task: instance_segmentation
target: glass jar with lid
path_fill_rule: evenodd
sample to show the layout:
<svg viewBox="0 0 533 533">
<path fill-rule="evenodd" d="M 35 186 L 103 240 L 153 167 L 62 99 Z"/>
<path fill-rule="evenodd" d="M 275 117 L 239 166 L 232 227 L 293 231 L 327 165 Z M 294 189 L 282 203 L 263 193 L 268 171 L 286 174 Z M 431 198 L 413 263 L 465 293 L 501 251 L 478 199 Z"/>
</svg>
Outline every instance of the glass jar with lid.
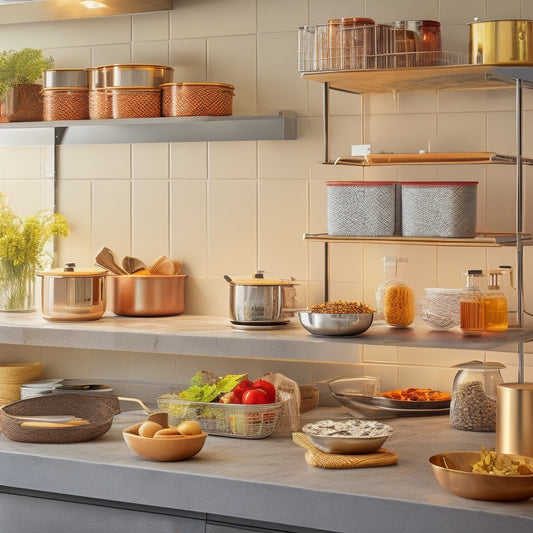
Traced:
<svg viewBox="0 0 533 533">
<path fill-rule="evenodd" d="M 496 402 L 497 386 L 504 381 L 501 374 L 501 369 L 506 367 L 500 362 L 485 362 L 474 360 L 454 366 L 460 369 L 455 376 L 450 407 L 450 418 L 451 424 L 454 428 L 467 431 L 490 432 L 496 431 Z"/>
</svg>

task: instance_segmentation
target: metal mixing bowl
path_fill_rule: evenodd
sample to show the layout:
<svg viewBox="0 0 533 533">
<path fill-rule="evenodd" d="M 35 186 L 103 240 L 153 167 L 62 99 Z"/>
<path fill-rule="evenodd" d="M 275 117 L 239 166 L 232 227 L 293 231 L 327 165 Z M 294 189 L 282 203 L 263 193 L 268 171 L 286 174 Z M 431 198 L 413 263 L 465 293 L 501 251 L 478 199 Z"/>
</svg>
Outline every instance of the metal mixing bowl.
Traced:
<svg viewBox="0 0 533 533">
<path fill-rule="evenodd" d="M 318 313 L 303 311 L 298 313 L 299 319 L 302 326 L 313 335 L 334 336 L 351 336 L 360 334 L 369 329 L 373 321 L 373 313 L 349 314 L 336 314 Z"/>
</svg>

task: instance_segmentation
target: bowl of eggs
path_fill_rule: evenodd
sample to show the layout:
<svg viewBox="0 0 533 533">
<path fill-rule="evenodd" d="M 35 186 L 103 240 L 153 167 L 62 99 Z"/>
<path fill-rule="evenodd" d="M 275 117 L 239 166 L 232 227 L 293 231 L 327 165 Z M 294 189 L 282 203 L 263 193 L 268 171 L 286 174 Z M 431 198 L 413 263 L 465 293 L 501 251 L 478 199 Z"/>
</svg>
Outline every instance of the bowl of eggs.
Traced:
<svg viewBox="0 0 533 533">
<path fill-rule="evenodd" d="M 168 414 L 163 412 L 152 413 L 144 422 L 131 426 L 123 431 L 123 437 L 128 447 L 134 452 L 144 458 L 155 461 L 177 461 L 190 459 L 202 450 L 207 436 L 196 421 L 183 421 L 176 427 L 168 426 Z"/>
</svg>

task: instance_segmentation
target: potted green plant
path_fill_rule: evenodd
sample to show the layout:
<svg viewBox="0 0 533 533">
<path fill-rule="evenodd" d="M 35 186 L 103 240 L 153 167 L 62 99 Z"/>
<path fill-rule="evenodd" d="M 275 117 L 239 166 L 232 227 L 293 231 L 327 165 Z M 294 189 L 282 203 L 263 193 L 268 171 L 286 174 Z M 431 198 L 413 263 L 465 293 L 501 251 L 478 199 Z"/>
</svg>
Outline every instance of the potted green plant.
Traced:
<svg viewBox="0 0 533 533">
<path fill-rule="evenodd" d="M 45 209 L 23 219 L 17 216 L 8 204 L 8 197 L 0 191 L 0 311 L 30 311 L 34 309 L 34 297 L 35 281 L 37 269 L 48 267 L 52 256 L 45 250 L 46 244 L 56 236 L 67 236 L 69 232 L 68 224 L 64 216 Z"/>
<path fill-rule="evenodd" d="M 44 56 L 41 50 L 30 48 L 25 48 L 19 51 L 12 50 L 0 52 L 0 122 L 10 122 L 42 120 L 42 105 L 41 86 L 35 83 L 42 75 L 45 70 L 53 67 L 54 62 L 53 58 Z"/>
</svg>

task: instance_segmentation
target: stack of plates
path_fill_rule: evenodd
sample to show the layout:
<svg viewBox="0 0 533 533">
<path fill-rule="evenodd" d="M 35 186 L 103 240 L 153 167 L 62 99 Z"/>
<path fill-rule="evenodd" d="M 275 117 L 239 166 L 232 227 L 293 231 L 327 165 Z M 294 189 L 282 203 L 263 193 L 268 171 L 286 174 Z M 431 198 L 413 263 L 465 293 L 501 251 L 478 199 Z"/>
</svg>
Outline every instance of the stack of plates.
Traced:
<svg viewBox="0 0 533 533">
<path fill-rule="evenodd" d="M 86 380 L 74 379 L 50 379 L 27 383 L 22 384 L 20 397 L 23 399 L 46 396 L 56 393 L 75 393 L 82 394 L 86 393 L 93 394 L 113 394 L 113 388 L 107 385 L 101 384 L 91 383 Z"/>
</svg>

